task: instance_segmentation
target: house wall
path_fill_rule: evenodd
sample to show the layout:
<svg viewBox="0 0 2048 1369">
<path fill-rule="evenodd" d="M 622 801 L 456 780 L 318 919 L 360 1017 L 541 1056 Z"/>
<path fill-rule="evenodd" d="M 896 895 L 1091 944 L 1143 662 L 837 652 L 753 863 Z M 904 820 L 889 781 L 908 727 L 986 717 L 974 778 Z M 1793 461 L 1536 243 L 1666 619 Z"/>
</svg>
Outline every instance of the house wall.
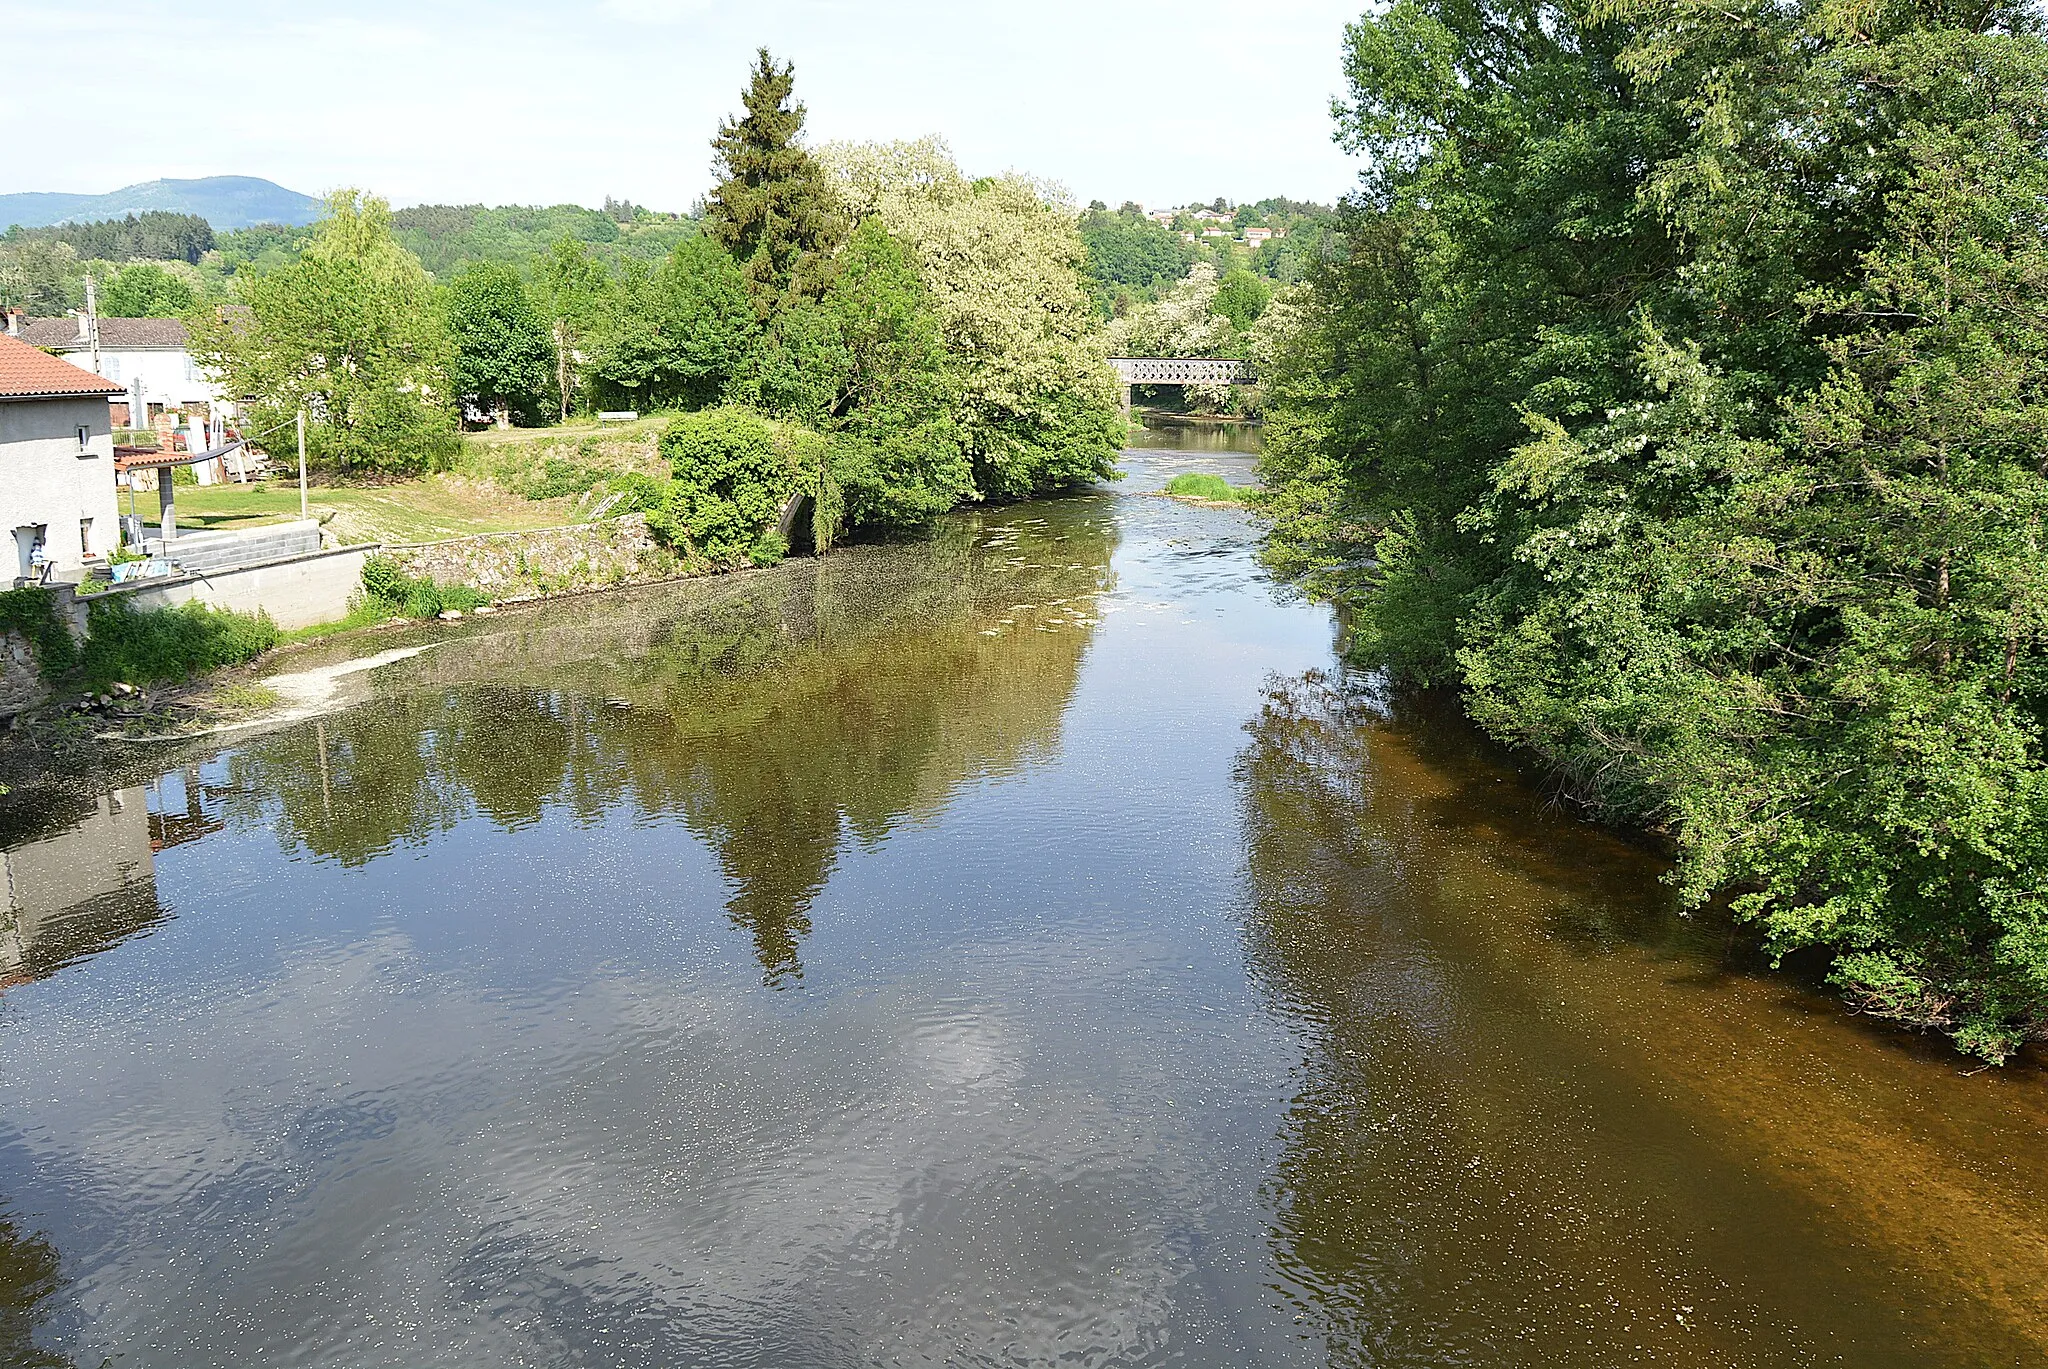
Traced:
<svg viewBox="0 0 2048 1369">
<path fill-rule="evenodd" d="M 119 543 L 118 514 L 108 400 L 96 397 L 0 402 L 0 586 L 10 586 L 16 578 L 27 574 L 28 543 L 19 530 L 46 526 L 46 547 L 55 564 L 54 578 L 76 581 L 84 574 L 87 549 L 102 562 Z M 83 425 L 90 431 L 86 452 L 79 451 L 76 430 Z M 80 520 L 92 520 L 87 547 L 81 547 Z"/>
<path fill-rule="evenodd" d="M 99 374 L 111 382 L 131 388 L 138 373 L 143 378 L 147 402 L 170 405 L 213 402 L 219 398 L 220 387 L 190 362 L 189 352 L 179 348 L 130 349 L 102 347 Z M 62 358 L 84 369 L 91 369 L 90 349 L 62 350 Z"/>
</svg>

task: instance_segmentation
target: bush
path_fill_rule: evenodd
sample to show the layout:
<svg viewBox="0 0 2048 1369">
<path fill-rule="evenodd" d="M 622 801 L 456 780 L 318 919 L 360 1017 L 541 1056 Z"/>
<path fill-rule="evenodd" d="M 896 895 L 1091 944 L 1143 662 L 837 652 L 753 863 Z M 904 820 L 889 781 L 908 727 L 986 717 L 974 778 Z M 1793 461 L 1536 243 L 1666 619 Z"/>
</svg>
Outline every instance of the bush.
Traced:
<svg viewBox="0 0 2048 1369">
<path fill-rule="evenodd" d="M 642 472 L 625 472 L 609 478 L 605 484 L 610 493 L 623 495 L 612 511 L 616 513 L 651 513 L 663 506 L 671 482 Z"/>
<path fill-rule="evenodd" d="M 121 601 L 93 603 L 89 608 L 88 636 L 78 664 L 78 672 L 91 687 L 100 688 L 117 681 L 143 684 L 179 681 L 204 672 L 244 663 L 277 644 L 281 632 L 267 614 L 251 615 L 192 602 L 162 610 L 138 610 Z"/>
<path fill-rule="evenodd" d="M 365 561 L 362 580 L 367 606 L 380 610 L 387 616 L 430 619 L 449 609 L 468 611 L 488 604 L 491 598 L 481 591 L 466 585 L 439 586 L 431 577 L 409 577 L 391 557 L 373 556 Z"/>
<path fill-rule="evenodd" d="M 661 506 L 649 519 L 650 529 L 670 544 L 689 547 L 713 563 L 730 566 L 754 561 L 761 534 L 772 526 L 799 482 L 781 449 L 777 424 L 754 411 L 728 406 L 678 418 L 662 437 L 660 447 L 675 476 Z"/>
</svg>

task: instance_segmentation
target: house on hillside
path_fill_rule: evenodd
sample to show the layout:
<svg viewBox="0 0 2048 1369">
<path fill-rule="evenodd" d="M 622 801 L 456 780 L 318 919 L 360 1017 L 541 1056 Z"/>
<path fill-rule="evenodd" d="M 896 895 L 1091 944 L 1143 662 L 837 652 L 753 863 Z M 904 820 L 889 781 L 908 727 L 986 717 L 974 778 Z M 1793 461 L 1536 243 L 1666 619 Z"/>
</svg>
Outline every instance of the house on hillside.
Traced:
<svg viewBox="0 0 2048 1369">
<path fill-rule="evenodd" d="M 0 539 L 0 584 L 31 578 L 38 544 L 51 565 L 52 578 L 76 582 L 118 546 L 118 514 L 109 398 L 120 394 L 122 386 L 46 353 L 17 337 L 0 336 Z"/>
<path fill-rule="evenodd" d="M 120 427 L 146 429 L 166 411 L 186 412 L 198 409 L 213 417 L 222 397 L 219 383 L 195 363 L 189 352 L 186 326 L 178 319 L 99 317 L 98 374 L 128 393 Z M 81 316 L 30 318 L 11 312 L 6 319 L 8 334 L 91 370 L 92 343 L 87 320 Z"/>
<path fill-rule="evenodd" d="M 1247 245 L 1255 249 L 1261 246 L 1267 241 L 1285 236 L 1285 230 L 1254 226 L 1244 229 L 1244 239 Z"/>
</svg>

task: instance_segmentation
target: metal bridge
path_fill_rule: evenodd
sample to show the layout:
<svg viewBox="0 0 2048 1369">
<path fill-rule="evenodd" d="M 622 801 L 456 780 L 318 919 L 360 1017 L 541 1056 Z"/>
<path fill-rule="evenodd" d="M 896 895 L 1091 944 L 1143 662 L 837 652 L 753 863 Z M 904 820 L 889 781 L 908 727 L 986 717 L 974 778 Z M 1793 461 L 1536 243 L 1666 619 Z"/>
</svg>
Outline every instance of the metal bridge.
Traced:
<svg viewBox="0 0 2048 1369">
<path fill-rule="evenodd" d="M 1246 384 L 1255 383 L 1256 377 L 1250 362 L 1238 359 L 1182 358 L 1111 358 L 1110 362 L 1126 385 Z"/>
<path fill-rule="evenodd" d="M 1188 358 L 1110 358 L 1122 382 L 1125 412 L 1130 410 L 1131 387 L 1135 385 L 1251 384 L 1256 382 L 1256 374 L 1250 362 L 1239 359 Z"/>
</svg>

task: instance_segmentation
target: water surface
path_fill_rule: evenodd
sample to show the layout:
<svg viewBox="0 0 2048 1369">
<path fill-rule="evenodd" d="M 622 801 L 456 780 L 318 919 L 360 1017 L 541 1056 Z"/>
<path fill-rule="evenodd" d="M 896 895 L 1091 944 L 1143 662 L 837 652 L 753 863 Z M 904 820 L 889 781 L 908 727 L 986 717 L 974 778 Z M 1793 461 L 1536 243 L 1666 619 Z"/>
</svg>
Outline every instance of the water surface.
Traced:
<svg viewBox="0 0 2048 1369">
<path fill-rule="evenodd" d="M 1297 1365 L 1985 1366 L 2048 1360 L 2048 1110 L 2038 1063 L 1970 1076 L 1941 1046 L 1874 1028 L 1759 963 L 1720 923 L 1674 916 L 1655 855 L 1562 818 L 1450 715 L 1339 666 L 1330 613 L 1280 594 L 1258 569 L 1249 519 L 1146 494 L 1181 469 L 1249 478 L 1242 435 L 1154 432 L 1116 491 L 956 516 L 930 538 L 711 581 L 596 596 L 377 640 L 431 649 L 373 672 L 365 699 L 328 718 L 166 760 L 131 787 L 44 819 L 6 850 L 0 956 L 0 1365 Z"/>
</svg>

